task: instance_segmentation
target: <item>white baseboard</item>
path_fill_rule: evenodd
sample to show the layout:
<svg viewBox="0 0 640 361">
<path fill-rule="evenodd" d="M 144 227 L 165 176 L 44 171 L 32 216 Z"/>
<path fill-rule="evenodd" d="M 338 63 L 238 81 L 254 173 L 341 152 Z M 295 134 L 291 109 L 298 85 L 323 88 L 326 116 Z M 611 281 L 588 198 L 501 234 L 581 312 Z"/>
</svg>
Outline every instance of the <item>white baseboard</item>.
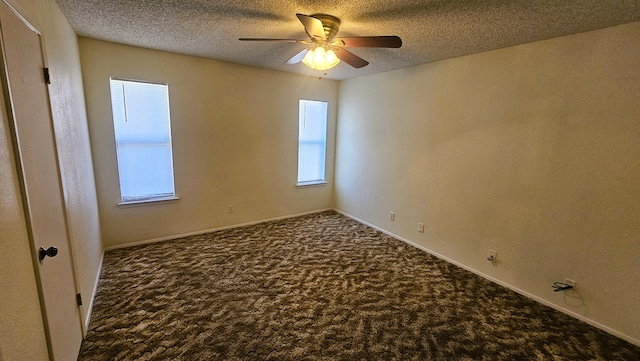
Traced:
<svg viewBox="0 0 640 361">
<path fill-rule="evenodd" d="M 271 221 L 293 218 L 306 215 L 328 211 L 333 209 L 326 209 L 316 210 L 312 211 L 288 215 L 265 219 L 249 222 L 220 227 L 192 232 L 157 238 L 127 243 L 119 245 L 107 247 L 104 250 L 105 252 L 111 250 L 136 246 L 141 245 L 154 243 L 192 236 L 241 227 L 263 223 Z"/>
<path fill-rule="evenodd" d="M 497 284 L 512 290 L 520 294 L 584 322 L 588 324 L 635 345 L 640 347 L 640 340 L 634 338 L 611 328 L 598 322 L 553 303 L 540 297 L 518 288 L 512 285 L 485 274 L 477 270 L 467 266 L 418 244 L 358 218 L 342 211 L 335 209 L 335 211 L 345 216 L 370 227 L 419 249 L 447 262 L 455 265 Z"/>
<path fill-rule="evenodd" d="M 99 265 L 96 276 L 93 289 L 89 301 L 87 308 L 87 315 L 86 315 L 84 328 L 85 332 L 86 337 L 86 332 L 89 328 L 94 302 L 95 297 L 97 292 L 98 286 L 101 276 L 103 264 L 105 250 L 103 250 L 100 258 Z"/>
</svg>

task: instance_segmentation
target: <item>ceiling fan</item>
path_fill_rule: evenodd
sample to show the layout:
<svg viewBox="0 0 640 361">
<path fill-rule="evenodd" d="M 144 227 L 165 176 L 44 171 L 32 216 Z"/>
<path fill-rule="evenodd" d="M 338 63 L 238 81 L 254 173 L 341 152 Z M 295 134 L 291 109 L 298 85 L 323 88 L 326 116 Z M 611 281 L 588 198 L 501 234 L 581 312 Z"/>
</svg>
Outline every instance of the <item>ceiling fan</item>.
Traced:
<svg viewBox="0 0 640 361">
<path fill-rule="evenodd" d="M 367 47 L 398 48 L 402 46 L 402 40 L 397 36 L 336 37 L 341 22 L 339 18 L 326 14 L 320 14 L 306 15 L 297 13 L 297 17 L 303 25 L 310 40 L 259 38 L 240 38 L 241 41 L 263 41 L 286 42 L 308 45 L 309 47 L 296 54 L 287 60 L 286 64 L 296 64 L 302 62 L 313 69 L 320 70 L 326 70 L 332 68 L 342 61 L 357 69 L 369 65 L 367 61 L 345 49 L 352 47 Z"/>
</svg>

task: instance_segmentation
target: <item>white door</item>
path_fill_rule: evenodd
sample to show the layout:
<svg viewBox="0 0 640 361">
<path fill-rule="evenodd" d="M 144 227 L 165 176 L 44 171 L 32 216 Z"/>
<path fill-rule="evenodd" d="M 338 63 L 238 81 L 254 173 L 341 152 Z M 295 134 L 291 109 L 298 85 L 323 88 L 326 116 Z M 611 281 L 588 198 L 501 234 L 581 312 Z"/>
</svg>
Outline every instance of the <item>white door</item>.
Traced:
<svg viewBox="0 0 640 361">
<path fill-rule="evenodd" d="M 54 361 L 67 361 L 76 360 L 82 339 L 82 326 L 80 312 L 76 302 L 76 289 L 63 195 L 61 185 L 47 85 L 44 80 L 43 69 L 44 60 L 40 34 L 16 13 L 5 2 L 0 2 L 0 28 L 4 53 L 4 69 L 3 86 L 8 89 L 7 109 L 12 120 L 12 128 L 23 188 L 23 196 L 29 229 L 38 275 L 50 356 Z M 42 261 L 37 260 L 40 248 L 57 247 L 57 255 L 52 249 Z"/>
</svg>

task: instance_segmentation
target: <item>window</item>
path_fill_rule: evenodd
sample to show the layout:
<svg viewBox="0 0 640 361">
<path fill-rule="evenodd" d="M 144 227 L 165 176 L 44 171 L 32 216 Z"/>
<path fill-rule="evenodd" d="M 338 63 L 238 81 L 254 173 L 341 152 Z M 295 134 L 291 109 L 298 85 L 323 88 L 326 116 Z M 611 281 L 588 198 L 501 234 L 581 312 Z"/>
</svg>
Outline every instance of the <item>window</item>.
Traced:
<svg viewBox="0 0 640 361">
<path fill-rule="evenodd" d="M 326 132 L 327 126 L 327 102 L 307 100 L 300 100 L 299 105 L 299 131 L 298 154 L 298 185 L 307 185 L 325 183 Z"/>
<path fill-rule="evenodd" d="M 168 85 L 111 78 L 110 83 L 117 158 L 122 203 L 131 203 L 175 198 L 172 152 L 169 108 Z"/>
</svg>

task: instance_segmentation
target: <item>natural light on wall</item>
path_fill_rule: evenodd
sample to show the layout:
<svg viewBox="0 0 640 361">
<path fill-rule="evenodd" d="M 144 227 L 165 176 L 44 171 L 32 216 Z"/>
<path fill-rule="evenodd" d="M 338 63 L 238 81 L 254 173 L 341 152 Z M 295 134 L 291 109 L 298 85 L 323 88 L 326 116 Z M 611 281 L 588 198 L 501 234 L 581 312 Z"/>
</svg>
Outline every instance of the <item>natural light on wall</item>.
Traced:
<svg viewBox="0 0 640 361">
<path fill-rule="evenodd" d="M 298 154 L 298 185 L 308 185 L 325 183 L 326 134 L 327 128 L 327 102 L 307 100 L 300 100 L 299 105 L 299 131 Z"/>
<path fill-rule="evenodd" d="M 122 203 L 140 202 L 175 198 L 171 135 L 168 89 L 168 85 L 136 81 L 123 80 L 111 78 L 110 82 L 115 138 Z"/>
</svg>

